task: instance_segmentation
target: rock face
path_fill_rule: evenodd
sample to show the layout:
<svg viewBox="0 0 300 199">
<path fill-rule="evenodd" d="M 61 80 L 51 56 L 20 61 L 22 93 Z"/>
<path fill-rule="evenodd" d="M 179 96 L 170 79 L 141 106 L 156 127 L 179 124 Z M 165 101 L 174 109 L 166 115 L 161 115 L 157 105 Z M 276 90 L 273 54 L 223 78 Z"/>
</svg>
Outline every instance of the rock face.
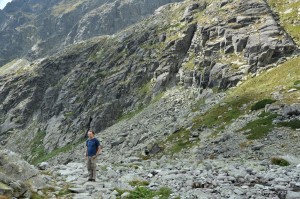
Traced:
<svg viewBox="0 0 300 199">
<path fill-rule="evenodd" d="M 29 164 L 25 161 L 18 155 L 12 151 L 4 150 L 0 150 L 0 195 L 2 195 L 20 198 L 25 197 L 31 197 L 31 189 L 43 189 L 46 185 L 46 181 L 33 166 Z"/>
<path fill-rule="evenodd" d="M 100 0 L 83 1 L 77 0 L 70 2 L 66 0 L 43 1 L 43 0 L 34 1 L 26 0 L 15 0 L 8 4 L 4 9 L 0 11 L 0 42 L 2 46 L 0 53 L 0 66 L 14 59 L 25 55 L 32 59 L 39 58 L 44 56 L 62 49 L 66 46 L 99 35 L 113 34 L 139 21 L 145 17 L 153 13 L 154 10 L 163 5 L 174 2 L 180 2 L 180 0 L 156 0 L 136 1 L 116 0 L 112 1 Z"/>
<path fill-rule="evenodd" d="M 249 73 L 253 73 L 269 64 L 275 63 L 281 58 L 292 54 L 296 47 L 293 41 L 279 26 L 274 15 L 265 1 L 260 1 L 254 0 L 252 1 L 246 1 L 226 3 L 221 3 L 222 7 L 220 11 L 216 15 L 216 8 L 219 2 L 215 2 L 216 5 L 206 9 L 202 15 L 198 15 L 199 19 L 204 21 L 204 23 L 198 23 L 196 32 L 186 58 L 186 68 L 182 68 L 181 83 L 203 87 L 217 87 L 226 89 L 235 85 L 241 80 L 243 76 Z M 193 64 L 194 68 L 187 67 Z M 191 78 L 194 81 L 186 81 Z M 208 18 L 211 22 L 207 23 Z"/>
</svg>

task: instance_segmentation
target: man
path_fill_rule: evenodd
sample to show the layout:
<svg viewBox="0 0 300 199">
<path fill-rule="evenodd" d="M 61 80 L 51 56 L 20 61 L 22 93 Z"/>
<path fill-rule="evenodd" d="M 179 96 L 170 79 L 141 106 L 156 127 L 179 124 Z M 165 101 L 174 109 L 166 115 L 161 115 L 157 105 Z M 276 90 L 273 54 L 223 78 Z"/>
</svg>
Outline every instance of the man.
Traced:
<svg viewBox="0 0 300 199">
<path fill-rule="evenodd" d="M 94 137 L 95 135 L 94 131 L 90 130 L 88 132 L 88 139 L 86 142 L 86 155 L 88 174 L 89 174 L 88 181 L 94 181 L 95 183 L 96 177 L 96 163 L 97 157 L 100 153 L 102 149 L 101 148 L 100 143 L 98 139 Z"/>
</svg>

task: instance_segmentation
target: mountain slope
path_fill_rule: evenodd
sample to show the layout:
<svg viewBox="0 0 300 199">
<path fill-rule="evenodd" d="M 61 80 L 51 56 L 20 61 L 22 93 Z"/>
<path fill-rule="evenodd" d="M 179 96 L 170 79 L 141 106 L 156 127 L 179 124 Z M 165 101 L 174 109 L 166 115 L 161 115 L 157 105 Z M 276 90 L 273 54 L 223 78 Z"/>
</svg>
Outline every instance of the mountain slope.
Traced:
<svg viewBox="0 0 300 199">
<path fill-rule="evenodd" d="M 286 56 L 290 56 L 298 48 L 295 44 L 274 19 L 272 12 L 264 1 L 233 2 L 220 6 L 219 2 L 193 2 L 187 1 L 181 4 L 172 4 L 164 7 L 157 11 L 155 15 L 128 29 L 113 36 L 104 36 L 77 44 L 48 58 L 40 60 L 18 70 L 11 74 L 4 74 L 1 79 L 3 83 L 1 90 L 1 119 L 0 132 L 3 144 L 16 149 L 22 146 L 27 153 L 31 154 L 34 147 L 30 142 L 34 137 L 41 137 L 43 141 L 42 151 L 48 152 L 75 142 L 82 138 L 84 133 L 89 127 L 98 132 L 113 124 L 127 112 L 133 111 L 147 106 L 153 97 L 168 88 L 177 85 L 182 85 L 187 88 L 192 86 L 198 89 L 200 93 L 205 89 L 210 88 L 222 90 L 234 86 L 249 74 L 254 74 L 270 67 L 278 61 L 282 62 Z M 10 138 L 17 136 L 20 141 L 20 145 L 15 145 Z M 27 137 L 28 132 L 33 136 Z"/>
<path fill-rule="evenodd" d="M 0 13 L 0 41 L 2 45 L 0 52 L 0 65 L 3 65 L 18 57 L 26 56 L 32 60 L 43 57 L 61 50 L 66 46 L 92 37 L 109 34 L 113 34 L 119 31 L 153 13 L 154 10 L 163 5 L 174 2 L 178 2 L 181 0 L 156 0 L 134 1 L 118 0 L 112 1 L 102 0 L 78 1 L 80 0 L 62 1 L 56 0 L 48 1 L 14 0 L 5 7 Z"/>
</svg>

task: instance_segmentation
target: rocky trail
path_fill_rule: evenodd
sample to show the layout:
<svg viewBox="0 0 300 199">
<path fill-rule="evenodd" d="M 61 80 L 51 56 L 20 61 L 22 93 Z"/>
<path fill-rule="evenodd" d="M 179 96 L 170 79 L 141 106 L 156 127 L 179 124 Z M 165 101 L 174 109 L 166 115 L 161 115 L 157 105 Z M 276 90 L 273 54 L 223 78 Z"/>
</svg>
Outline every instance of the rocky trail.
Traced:
<svg viewBox="0 0 300 199">
<path fill-rule="evenodd" d="M 137 158 L 132 158 L 130 162 L 117 165 L 107 164 L 101 161 L 101 156 L 98 161 L 97 170 L 98 174 L 96 182 L 87 182 L 87 171 L 83 162 L 73 163 L 48 168 L 44 172 L 49 174 L 48 178 L 55 191 L 46 196 L 50 198 L 76 198 L 80 199 L 87 198 L 104 199 L 125 198 L 129 196 L 133 193 L 143 193 L 141 187 L 154 192 L 158 190 L 167 189 L 167 195 L 158 195 L 153 198 L 183 198 L 190 199 L 194 198 L 209 199 L 226 198 L 237 199 L 250 198 L 261 199 L 265 198 L 282 199 L 295 199 L 300 197 L 300 185 L 299 181 L 300 177 L 300 167 L 295 165 L 286 167 L 282 167 L 275 165 L 268 166 L 267 162 L 260 162 L 252 161 L 242 162 L 226 160 L 208 161 L 201 163 L 185 160 L 175 160 L 171 162 L 167 160 L 153 161 L 143 161 Z M 62 195 L 62 184 L 67 190 L 66 195 Z M 141 194 L 138 198 L 143 198 Z M 44 196 L 41 192 L 41 196 Z"/>
</svg>

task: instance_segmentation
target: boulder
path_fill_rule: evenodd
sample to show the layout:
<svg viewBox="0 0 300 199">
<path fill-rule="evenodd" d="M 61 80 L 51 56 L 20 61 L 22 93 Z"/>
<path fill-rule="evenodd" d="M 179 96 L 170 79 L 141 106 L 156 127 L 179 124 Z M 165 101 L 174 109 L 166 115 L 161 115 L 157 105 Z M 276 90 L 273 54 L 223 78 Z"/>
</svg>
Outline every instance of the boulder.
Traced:
<svg viewBox="0 0 300 199">
<path fill-rule="evenodd" d="M 246 47 L 248 39 L 248 36 L 244 35 L 234 35 L 232 38 L 232 42 L 235 52 L 240 52 Z"/>
<path fill-rule="evenodd" d="M 286 197 L 286 199 L 299 199 L 300 197 L 300 192 L 288 191 Z"/>
<path fill-rule="evenodd" d="M 292 116 L 292 115 L 296 116 L 300 115 L 300 104 L 298 103 L 294 103 L 296 104 L 289 105 L 285 105 L 283 108 L 283 114 L 286 116 Z"/>
<path fill-rule="evenodd" d="M 25 161 L 17 154 L 11 151 L 7 150 L 0 150 L 0 194 L 11 194 L 12 197 L 21 197 L 25 193 L 30 193 L 34 186 L 39 189 L 46 187 L 46 179 L 44 179 L 34 167 Z"/>
<path fill-rule="evenodd" d="M 40 163 L 37 165 L 38 169 L 43 170 L 45 170 L 49 168 L 49 163 L 45 162 L 41 162 L 43 163 Z"/>
</svg>

